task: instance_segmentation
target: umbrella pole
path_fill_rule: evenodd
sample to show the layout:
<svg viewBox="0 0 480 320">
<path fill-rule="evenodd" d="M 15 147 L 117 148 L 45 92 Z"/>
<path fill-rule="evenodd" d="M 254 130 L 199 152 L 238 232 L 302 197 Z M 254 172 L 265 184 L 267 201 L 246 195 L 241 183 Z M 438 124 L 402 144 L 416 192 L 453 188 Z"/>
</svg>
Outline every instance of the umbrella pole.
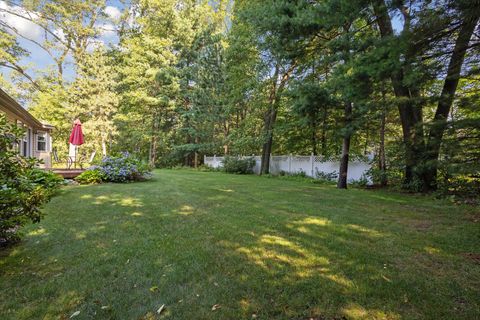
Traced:
<svg viewBox="0 0 480 320">
<path fill-rule="evenodd" d="M 74 158 L 74 169 L 76 169 L 76 165 L 77 159 L 76 160 L 77 154 L 77 146 L 75 145 L 74 149 L 75 147 Z"/>
</svg>

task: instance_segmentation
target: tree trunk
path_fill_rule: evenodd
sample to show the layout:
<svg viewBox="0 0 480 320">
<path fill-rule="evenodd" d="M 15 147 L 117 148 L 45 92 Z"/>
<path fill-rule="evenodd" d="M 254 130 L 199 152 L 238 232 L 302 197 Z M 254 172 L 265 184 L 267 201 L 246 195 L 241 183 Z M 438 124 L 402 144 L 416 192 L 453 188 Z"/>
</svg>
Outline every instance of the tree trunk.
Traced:
<svg viewBox="0 0 480 320">
<path fill-rule="evenodd" d="M 324 106 L 324 110 L 322 122 L 324 122 L 322 124 L 321 143 L 321 150 L 322 156 L 326 156 L 327 150 L 327 139 L 326 135 L 327 129 L 327 108 L 328 107 Z"/>
<path fill-rule="evenodd" d="M 152 125 L 152 129 L 150 147 L 150 155 L 149 164 L 154 167 L 157 159 L 158 139 L 158 118 L 156 112 L 153 116 Z"/>
<path fill-rule="evenodd" d="M 276 66 L 275 71 L 273 78 L 273 83 L 272 88 L 270 92 L 269 99 L 269 108 L 264 118 L 264 125 L 265 141 L 262 148 L 262 154 L 260 174 L 268 174 L 270 165 L 270 156 L 272 151 L 273 139 L 273 131 L 277 115 L 277 110 L 279 98 L 288 80 L 296 65 L 296 63 L 292 63 L 287 71 L 286 71 L 279 80 L 279 73 L 280 69 L 278 65 Z"/>
<path fill-rule="evenodd" d="M 352 118 L 352 103 L 348 102 L 345 106 L 345 127 L 347 131 L 343 139 L 342 154 L 340 164 L 339 175 L 338 179 L 337 188 L 343 189 L 347 189 L 347 178 L 348 170 L 349 154 L 351 135 L 349 126 L 350 126 Z"/>
<path fill-rule="evenodd" d="M 449 64 L 447 74 L 430 131 L 426 152 L 427 168 L 424 179 L 424 191 L 436 190 L 437 185 L 438 159 L 442 140 L 447 124 L 447 120 L 454 98 L 460 76 L 461 69 L 466 53 L 468 45 L 479 19 L 478 16 L 473 19 L 466 20 L 459 33 Z"/>
<path fill-rule="evenodd" d="M 155 165 L 157 158 L 157 136 L 155 135 L 154 134 L 151 138 L 150 157 L 149 162 L 150 166 L 155 166 Z"/>
<path fill-rule="evenodd" d="M 198 166 L 198 152 L 195 148 L 194 157 L 194 168 L 197 168 Z M 195 143 L 198 147 L 199 140 L 197 136 L 195 139 Z"/>
<path fill-rule="evenodd" d="M 365 142 L 364 146 L 364 150 L 363 154 L 366 155 L 367 155 L 368 147 L 370 126 L 370 123 L 367 119 L 366 127 Z"/>
<path fill-rule="evenodd" d="M 225 120 L 224 123 L 224 141 L 225 143 L 223 147 L 224 147 L 224 155 L 228 155 L 229 151 L 229 146 L 228 139 L 230 131 L 230 126 L 227 120 Z"/>
<path fill-rule="evenodd" d="M 277 85 L 279 70 L 279 66 L 277 65 L 274 72 L 272 88 L 270 92 L 269 99 L 269 108 L 266 113 L 264 117 L 264 125 L 265 141 L 262 147 L 262 154 L 261 163 L 260 174 L 268 174 L 270 165 L 270 157 L 273 141 L 273 135 L 274 113 L 276 119 L 276 111 Z"/>
<path fill-rule="evenodd" d="M 415 105 L 412 98 L 418 96 L 419 92 L 411 89 L 403 85 L 404 74 L 402 69 L 391 74 L 391 78 L 395 96 L 400 99 L 398 106 L 399 113 L 402 126 L 403 140 L 405 151 L 405 160 L 404 183 L 407 185 L 414 181 L 418 177 L 415 170 L 421 160 L 424 151 L 423 128 L 423 123 L 421 107 Z M 391 20 L 386 7 L 384 0 L 376 0 L 374 3 L 374 9 L 380 31 L 381 37 L 386 38 L 394 36 Z"/>
<path fill-rule="evenodd" d="M 107 155 L 106 138 L 102 135 L 101 139 L 102 153 L 103 157 L 106 157 Z"/>
<path fill-rule="evenodd" d="M 264 131 L 268 134 L 262 148 L 261 174 L 268 174 L 270 165 L 270 156 L 272 151 L 273 139 L 273 126 L 276 120 L 277 111 L 276 108 L 272 106 L 265 116 L 265 122 Z"/>
<path fill-rule="evenodd" d="M 382 109 L 380 127 L 380 135 L 379 156 L 379 160 L 380 182 L 380 186 L 385 187 L 388 182 L 386 174 L 386 167 L 385 144 L 385 134 L 386 116 L 386 112 L 387 108 L 385 98 L 385 93 L 382 89 Z"/>
<path fill-rule="evenodd" d="M 317 140 L 316 131 L 316 127 L 315 125 L 312 129 L 311 140 L 312 153 L 315 155 L 317 155 Z"/>
</svg>

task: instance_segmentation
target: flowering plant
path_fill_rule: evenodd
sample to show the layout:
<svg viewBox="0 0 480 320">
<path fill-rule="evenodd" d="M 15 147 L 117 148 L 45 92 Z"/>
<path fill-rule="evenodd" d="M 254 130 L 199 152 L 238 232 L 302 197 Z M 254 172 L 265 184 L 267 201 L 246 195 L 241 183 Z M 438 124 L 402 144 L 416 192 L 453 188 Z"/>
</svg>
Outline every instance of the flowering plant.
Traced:
<svg viewBox="0 0 480 320">
<path fill-rule="evenodd" d="M 150 168 L 137 159 L 127 152 L 123 152 L 119 157 L 105 157 L 102 162 L 99 168 L 103 173 L 105 181 L 114 182 L 141 181 L 151 177 Z"/>
<path fill-rule="evenodd" d="M 133 181 L 142 181 L 151 177 L 151 168 L 127 152 L 123 152 L 120 156 L 114 157 L 106 156 L 98 166 L 93 166 L 88 169 L 90 171 L 98 171 L 100 174 L 102 180 L 108 182 L 120 182 L 118 183 Z"/>
</svg>

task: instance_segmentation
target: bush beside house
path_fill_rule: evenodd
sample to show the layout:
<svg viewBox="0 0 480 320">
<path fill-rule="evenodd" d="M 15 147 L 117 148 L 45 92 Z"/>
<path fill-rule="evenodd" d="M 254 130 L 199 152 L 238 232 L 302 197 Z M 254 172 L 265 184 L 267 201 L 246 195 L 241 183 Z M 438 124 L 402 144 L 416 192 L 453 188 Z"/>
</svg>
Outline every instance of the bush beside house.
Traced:
<svg viewBox="0 0 480 320">
<path fill-rule="evenodd" d="M 18 241 L 20 237 L 18 232 L 21 226 L 25 225 L 29 221 L 34 222 L 39 222 L 42 217 L 41 206 L 49 201 L 63 181 L 63 178 L 53 173 L 36 168 L 40 163 L 39 159 L 25 157 L 18 154 L 16 147 L 20 137 L 24 135 L 24 131 L 6 120 L 5 116 L 0 115 L 0 245 L 4 245 L 8 243 Z"/>
</svg>

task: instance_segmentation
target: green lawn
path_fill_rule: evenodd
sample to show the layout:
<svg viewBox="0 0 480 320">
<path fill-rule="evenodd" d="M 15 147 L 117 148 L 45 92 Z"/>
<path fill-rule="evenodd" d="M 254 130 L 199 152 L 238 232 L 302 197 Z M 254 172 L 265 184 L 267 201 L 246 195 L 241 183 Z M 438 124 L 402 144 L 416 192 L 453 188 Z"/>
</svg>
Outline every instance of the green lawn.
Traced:
<svg viewBox="0 0 480 320">
<path fill-rule="evenodd" d="M 182 170 L 156 170 L 153 181 L 133 184 L 107 184 L 95 186 L 66 187 L 45 209 L 47 215 L 41 223 L 25 228 L 25 241 L 15 247 L 0 251 L 0 319 L 68 319 L 75 311 L 81 311 L 75 319 L 309 319 L 478 319 L 480 315 L 480 223 L 479 208 L 453 206 L 444 201 L 380 191 L 338 190 L 333 187 L 300 181 Z M 155 313 L 163 303 L 165 307 L 160 316 Z"/>
</svg>

